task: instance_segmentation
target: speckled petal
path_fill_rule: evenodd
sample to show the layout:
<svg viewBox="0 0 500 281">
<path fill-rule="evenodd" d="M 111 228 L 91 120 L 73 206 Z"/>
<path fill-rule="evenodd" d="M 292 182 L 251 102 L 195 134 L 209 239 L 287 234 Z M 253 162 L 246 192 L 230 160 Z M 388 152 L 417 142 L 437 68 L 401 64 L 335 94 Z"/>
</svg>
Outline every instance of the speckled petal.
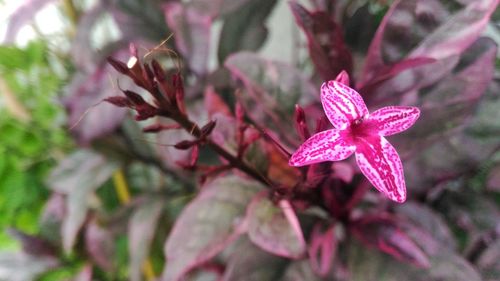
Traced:
<svg viewBox="0 0 500 281">
<path fill-rule="evenodd" d="M 406 200 L 406 190 L 403 167 L 399 156 L 393 146 L 383 137 L 375 137 L 368 139 L 358 139 L 356 143 L 356 160 L 358 165 L 362 172 L 375 187 L 379 191 L 392 200 L 397 202 L 402 203 Z"/>
<path fill-rule="evenodd" d="M 342 83 L 333 80 L 322 84 L 321 90 L 321 100 L 326 115 L 334 127 L 338 129 L 344 129 L 350 125 L 353 121 L 363 117 L 368 117 L 368 110 L 361 96 L 353 89 Z"/>
<path fill-rule="evenodd" d="M 403 131 L 411 127 L 416 121 L 420 115 L 420 111 L 417 107 L 403 106 L 390 106 L 378 109 L 369 116 L 369 120 L 373 122 L 375 129 L 379 131 L 379 135 L 383 136 L 387 136 L 395 134 Z"/>
<path fill-rule="evenodd" d="M 323 131 L 314 135 L 303 143 L 291 157 L 289 161 L 289 165 L 294 166 L 302 166 L 327 161 L 337 161 L 345 159 L 354 153 L 356 148 L 350 139 L 343 136 L 343 132 L 335 129 Z"/>
</svg>

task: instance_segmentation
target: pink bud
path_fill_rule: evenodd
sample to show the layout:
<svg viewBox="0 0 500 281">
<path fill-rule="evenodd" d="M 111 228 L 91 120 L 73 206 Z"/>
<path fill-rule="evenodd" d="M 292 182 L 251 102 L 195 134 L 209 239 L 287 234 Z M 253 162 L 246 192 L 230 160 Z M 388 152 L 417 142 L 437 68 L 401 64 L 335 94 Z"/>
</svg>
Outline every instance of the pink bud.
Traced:
<svg viewBox="0 0 500 281">
<path fill-rule="evenodd" d="M 350 81 L 348 73 L 344 70 L 342 70 L 337 76 L 335 79 L 335 81 L 339 82 L 348 86 L 349 86 Z"/>
</svg>

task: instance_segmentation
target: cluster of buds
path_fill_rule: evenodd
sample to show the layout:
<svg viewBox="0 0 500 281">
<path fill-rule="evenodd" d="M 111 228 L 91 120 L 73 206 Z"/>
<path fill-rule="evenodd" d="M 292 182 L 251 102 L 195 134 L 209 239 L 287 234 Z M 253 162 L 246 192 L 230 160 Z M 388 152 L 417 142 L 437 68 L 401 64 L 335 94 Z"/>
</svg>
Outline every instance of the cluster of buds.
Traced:
<svg viewBox="0 0 500 281">
<path fill-rule="evenodd" d="M 131 56 L 127 63 L 121 62 L 109 56 L 108 61 L 118 72 L 127 76 L 138 86 L 144 89 L 152 95 L 154 99 L 153 104 L 149 103 L 143 99 L 141 95 L 129 90 L 123 90 L 124 96 L 114 96 L 106 98 L 105 101 L 120 107 L 129 107 L 137 112 L 135 119 L 139 121 L 145 120 L 155 116 L 172 117 L 180 114 L 185 115 L 186 113 L 184 101 L 184 88 L 181 76 L 177 73 L 171 75 L 169 79 L 160 64 L 154 58 L 150 64 L 140 62 L 137 50 L 133 44 L 130 47 Z M 159 125 L 158 126 L 145 129 L 151 132 L 155 130 L 169 129 L 171 128 Z"/>
</svg>

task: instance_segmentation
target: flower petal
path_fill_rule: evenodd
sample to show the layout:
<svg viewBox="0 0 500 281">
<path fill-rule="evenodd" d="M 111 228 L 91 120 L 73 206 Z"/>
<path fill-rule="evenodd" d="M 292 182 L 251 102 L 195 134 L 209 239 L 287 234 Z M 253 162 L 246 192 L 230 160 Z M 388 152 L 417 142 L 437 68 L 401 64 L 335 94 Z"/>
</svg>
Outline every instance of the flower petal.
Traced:
<svg viewBox="0 0 500 281">
<path fill-rule="evenodd" d="M 357 149 L 350 139 L 344 137 L 342 131 L 332 129 L 330 130 L 323 131 L 314 135 L 303 143 L 291 157 L 289 161 L 289 165 L 294 166 L 303 166 L 320 162 L 329 161 L 337 161 L 345 159 L 350 156 Z"/>
<path fill-rule="evenodd" d="M 399 156 L 393 146 L 383 137 L 376 137 L 369 139 L 358 139 L 356 151 L 356 160 L 358 165 L 362 172 L 375 187 L 379 191 L 392 200 L 397 202 L 402 203 L 406 200 L 406 190 L 403 167 Z"/>
<path fill-rule="evenodd" d="M 351 122 L 360 118 L 368 115 L 368 110 L 361 96 L 355 90 L 344 84 L 333 80 L 332 81 L 326 82 L 321 86 L 321 100 L 326 115 L 332 124 L 338 129 L 344 129 L 349 126 Z"/>
<path fill-rule="evenodd" d="M 373 121 L 373 123 L 381 136 L 387 136 L 395 134 L 403 131 L 411 127 L 416 121 L 420 115 L 420 111 L 417 107 L 403 106 L 390 106 L 378 109 L 369 116 L 369 120 Z"/>
</svg>

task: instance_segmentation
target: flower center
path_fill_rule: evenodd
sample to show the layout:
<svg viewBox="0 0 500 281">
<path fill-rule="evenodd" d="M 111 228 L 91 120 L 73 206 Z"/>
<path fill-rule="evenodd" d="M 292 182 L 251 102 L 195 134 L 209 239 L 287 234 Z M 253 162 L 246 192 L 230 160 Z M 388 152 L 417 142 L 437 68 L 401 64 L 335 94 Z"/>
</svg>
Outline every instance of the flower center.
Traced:
<svg viewBox="0 0 500 281">
<path fill-rule="evenodd" d="M 364 115 L 352 122 L 350 127 L 351 133 L 354 138 L 359 137 L 367 137 L 371 135 L 372 128 L 371 123 L 372 122 L 367 122 Z"/>
</svg>

